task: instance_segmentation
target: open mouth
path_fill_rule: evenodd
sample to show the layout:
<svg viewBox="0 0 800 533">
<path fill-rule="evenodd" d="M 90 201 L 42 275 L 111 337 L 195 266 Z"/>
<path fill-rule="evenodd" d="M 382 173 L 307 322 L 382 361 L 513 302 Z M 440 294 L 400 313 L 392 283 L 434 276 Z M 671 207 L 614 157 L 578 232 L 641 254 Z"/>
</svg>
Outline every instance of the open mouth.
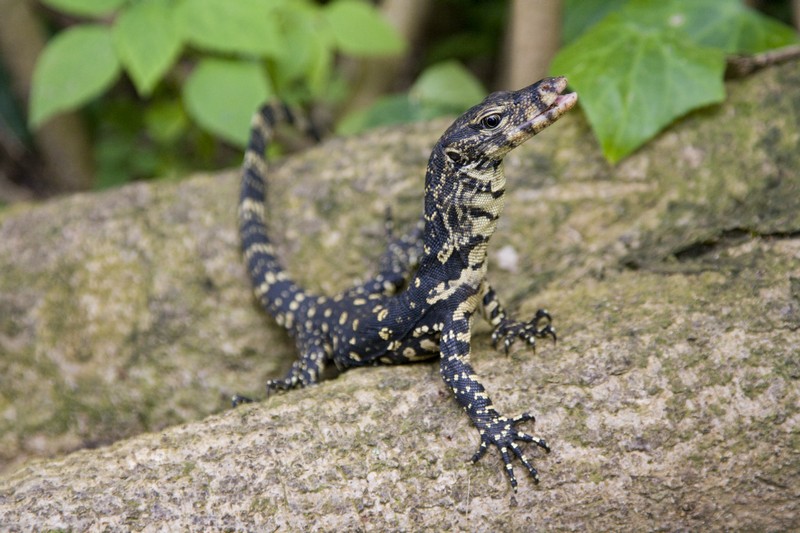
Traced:
<svg viewBox="0 0 800 533">
<path fill-rule="evenodd" d="M 578 95 L 574 92 L 563 93 L 567 87 L 567 79 L 563 77 L 544 78 L 533 85 L 520 90 L 522 94 L 521 103 L 527 107 L 525 111 L 528 116 L 509 133 L 507 138 L 508 150 L 520 145 L 554 123 L 564 114 L 575 106 L 578 100 Z"/>
<path fill-rule="evenodd" d="M 567 81 L 565 77 L 558 77 L 544 80 L 545 85 L 539 87 L 540 94 L 539 98 L 541 102 L 549 105 L 530 119 L 522 129 L 530 134 L 534 135 L 552 124 L 556 121 L 565 113 L 575 106 L 578 100 L 578 96 L 576 92 L 571 92 L 564 94 L 560 94 L 566 89 Z"/>
<path fill-rule="evenodd" d="M 545 93 L 541 95 L 541 99 L 546 102 L 552 99 L 552 102 L 542 114 L 547 116 L 551 119 L 555 119 L 565 112 L 572 108 L 577 102 L 577 93 L 571 92 L 572 93 L 561 94 L 567 88 L 567 78 L 561 77 L 546 79 L 547 85 L 543 88 Z"/>
<path fill-rule="evenodd" d="M 577 103 L 578 97 L 577 93 L 573 92 L 563 94 L 559 94 L 556 98 L 555 102 L 551 106 L 548 110 L 558 109 L 562 113 L 566 112 L 573 107 Z"/>
</svg>

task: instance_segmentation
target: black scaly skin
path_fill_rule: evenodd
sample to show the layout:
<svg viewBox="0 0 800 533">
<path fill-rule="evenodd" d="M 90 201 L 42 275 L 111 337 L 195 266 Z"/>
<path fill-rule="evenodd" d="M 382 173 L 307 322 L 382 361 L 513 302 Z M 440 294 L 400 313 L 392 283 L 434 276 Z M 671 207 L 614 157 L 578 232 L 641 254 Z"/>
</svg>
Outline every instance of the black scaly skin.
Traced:
<svg viewBox="0 0 800 533">
<path fill-rule="evenodd" d="M 377 276 L 335 297 L 311 295 L 290 279 L 276 256 L 263 219 L 266 163 L 263 155 L 276 122 L 299 120 L 284 106 L 265 105 L 253 119 L 251 135 L 244 162 L 239 215 L 243 249 L 258 301 L 295 339 L 301 356 L 284 378 L 267 382 L 267 392 L 317 383 L 324 366 L 332 363 L 341 369 L 367 365 L 401 363 L 430 358 L 440 354 L 440 374 L 479 431 L 482 442 L 472 461 L 480 459 L 491 444 L 498 448 L 514 491 L 517 485 L 510 458 L 513 452 L 537 482 L 539 475 L 517 442 L 531 442 L 548 451 L 546 441 L 519 430 L 517 424 L 534 418 L 527 413 L 509 419 L 497 412 L 470 364 L 470 333 L 473 316 L 478 311 L 494 326 L 493 341 L 502 343 L 506 350 L 519 337 L 533 346 L 536 338 L 555 337 L 548 313 L 540 310 L 530 322 L 510 320 L 486 279 L 487 245 L 504 205 L 505 180 L 502 163 L 505 154 L 557 120 L 578 101 L 574 93 L 561 95 L 566 86 L 565 78 L 548 78 L 519 91 L 493 93 L 454 122 L 435 145 L 427 167 L 423 222 L 408 235 L 391 241 Z M 416 273 L 409 280 L 410 270 L 417 265 Z M 248 400 L 235 396 L 234 403 Z"/>
</svg>

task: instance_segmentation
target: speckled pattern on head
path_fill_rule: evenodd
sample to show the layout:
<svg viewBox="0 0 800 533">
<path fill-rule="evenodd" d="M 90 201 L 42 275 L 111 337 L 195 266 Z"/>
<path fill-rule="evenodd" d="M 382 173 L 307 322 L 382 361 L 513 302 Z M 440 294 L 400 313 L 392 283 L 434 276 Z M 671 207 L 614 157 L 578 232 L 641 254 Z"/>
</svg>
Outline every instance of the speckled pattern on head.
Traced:
<svg viewBox="0 0 800 533">
<path fill-rule="evenodd" d="M 519 91 L 494 93 L 466 112 L 447 129 L 433 149 L 426 173 L 423 219 L 406 235 L 390 239 L 377 276 L 334 297 L 310 294 L 291 280 L 275 254 L 264 220 L 267 164 L 263 156 L 276 124 L 283 121 L 307 130 L 309 125 L 283 105 L 267 104 L 254 116 L 249 144 L 245 154 L 239 211 L 241 240 L 245 259 L 258 301 L 296 340 L 300 356 L 285 377 L 267 382 L 267 392 L 317 383 L 325 365 L 332 363 L 342 370 L 363 365 L 403 363 L 440 356 L 440 374 L 481 435 L 481 446 L 472 459 L 477 462 L 491 444 L 498 448 L 513 489 L 517 484 L 511 461 L 513 452 L 537 482 L 538 474 L 518 442 L 531 442 L 548 451 L 546 442 L 517 428 L 519 423 L 534 419 L 528 412 L 510 419 L 497 412 L 469 362 L 472 319 L 477 310 L 494 328 L 492 340 L 507 349 L 519 337 L 533 347 L 537 338 L 556 337 L 548 312 L 541 310 L 528 322 L 510 319 L 486 278 L 488 244 L 504 206 L 505 180 L 502 163 L 504 155 L 548 126 L 576 104 L 576 93 L 562 94 L 566 87 L 565 78 L 547 78 Z M 249 400 L 237 395 L 234 404 Z"/>
</svg>

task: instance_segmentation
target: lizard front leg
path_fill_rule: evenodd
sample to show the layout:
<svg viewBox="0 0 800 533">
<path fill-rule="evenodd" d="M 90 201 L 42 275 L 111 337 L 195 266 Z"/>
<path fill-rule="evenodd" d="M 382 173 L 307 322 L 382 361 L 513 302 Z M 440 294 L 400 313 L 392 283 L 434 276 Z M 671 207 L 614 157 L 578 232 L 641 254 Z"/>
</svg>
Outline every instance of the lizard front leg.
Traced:
<svg viewBox="0 0 800 533">
<path fill-rule="evenodd" d="M 519 430 L 516 426 L 522 422 L 535 419 L 532 415 L 526 413 L 513 418 L 506 417 L 497 412 L 469 362 L 470 346 L 470 317 L 454 319 L 445 325 L 441 335 L 440 348 L 441 353 L 440 372 L 443 379 L 450 388 L 458 402 L 468 415 L 481 435 L 481 446 L 471 459 L 474 463 L 483 456 L 490 445 L 496 446 L 501 454 L 505 469 L 513 489 L 517 490 L 517 481 L 513 470 L 511 452 L 521 461 L 535 481 L 538 482 L 538 472 L 519 446 L 518 441 L 534 443 L 548 452 L 549 448 L 544 440 Z"/>
<path fill-rule="evenodd" d="M 418 265 L 423 252 L 423 246 L 424 218 L 422 218 L 404 234 L 398 237 L 394 236 L 394 223 L 390 208 L 386 210 L 385 231 L 387 243 L 387 248 L 381 259 L 379 277 L 389 283 L 384 283 L 385 289 L 382 293 L 388 296 L 396 293 L 408 280 L 412 272 Z"/>
<path fill-rule="evenodd" d="M 352 298 L 365 297 L 390 296 L 397 294 L 406 284 L 414 270 L 418 265 L 423 252 L 422 235 L 424 227 L 424 220 L 420 220 L 406 233 L 398 237 L 394 235 L 394 223 L 390 211 L 387 210 L 385 229 L 387 247 L 380 259 L 379 272 L 373 277 L 347 290 L 344 295 Z"/>
<path fill-rule="evenodd" d="M 550 337 L 555 341 L 556 333 L 552 325 L 551 315 L 545 309 L 539 309 L 531 320 L 524 322 L 510 318 L 498 298 L 494 290 L 485 280 L 481 289 L 483 295 L 481 308 L 483 316 L 494 328 L 492 335 L 492 343 L 496 348 L 500 342 L 507 353 L 512 344 L 519 338 L 523 339 L 530 347 L 535 347 L 536 339 Z"/>
</svg>

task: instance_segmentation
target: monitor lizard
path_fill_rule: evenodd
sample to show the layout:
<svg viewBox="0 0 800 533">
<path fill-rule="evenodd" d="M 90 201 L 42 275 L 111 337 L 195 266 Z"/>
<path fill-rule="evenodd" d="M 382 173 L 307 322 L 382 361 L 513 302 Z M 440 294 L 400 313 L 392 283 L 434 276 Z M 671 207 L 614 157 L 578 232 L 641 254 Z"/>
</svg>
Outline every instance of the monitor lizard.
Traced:
<svg viewBox="0 0 800 533">
<path fill-rule="evenodd" d="M 267 392 L 317 384 L 324 367 L 332 363 L 342 370 L 367 365 L 405 363 L 439 356 L 441 377 L 480 433 L 481 445 L 471 460 L 478 461 L 491 445 L 498 448 L 513 490 L 518 489 L 510 454 L 514 454 L 538 483 L 538 473 L 518 442 L 530 442 L 549 452 L 547 442 L 518 428 L 520 423 L 535 420 L 529 413 L 507 418 L 496 410 L 470 363 L 471 324 L 477 311 L 493 326 L 492 340 L 507 348 L 519 337 L 533 347 L 537 338 L 556 337 L 549 313 L 540 309 L 529 322 L 510 319 L 486 277 L 488 244 L 504 206 L 505 182 L 503 156 L 553 123 L 578 102 L 576 93 L 564 93 L 567 83 L 564 77 L 546 78 L 522 90 L 492 93 L 457 119 L 442 135 L 431 153 L 425 177 L 424 214 L 419 224 L 406 236 L 392 240 L 382 259 L 378 275 L 334 297 L 311 294 L 292 280 L 278 258 L 264 219 L 267 165 L 264 154 L 276 124 L 283 121 L 302 126 L 303 120 L 282 104 L 265 104 L 254 117 L 244 160 L 239 208 L 240 234 L 245 260 L 257 300 L 295 339 L 300 356 L 285 377 L 268 381 Z M 233 400 L 234 405 L 250 400 L 237 394 Z"/>
</svg>

